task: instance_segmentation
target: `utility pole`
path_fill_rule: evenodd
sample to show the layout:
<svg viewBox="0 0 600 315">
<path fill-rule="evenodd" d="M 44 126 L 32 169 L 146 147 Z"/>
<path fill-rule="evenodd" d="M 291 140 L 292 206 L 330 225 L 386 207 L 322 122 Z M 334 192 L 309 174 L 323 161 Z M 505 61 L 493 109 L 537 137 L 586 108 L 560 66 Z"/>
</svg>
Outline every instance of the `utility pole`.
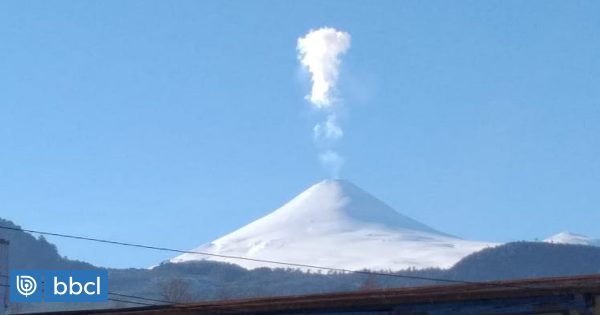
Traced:
<svg viewBox="0 0 600 315">
<path fill-rule="evenodd" d="M 9 302 L 9 282 L 8 267 L 8 256 L 9 242 L 8 240 L 0 239 L 0 300 L 0 315 L 4 315 L 6 314 Z"/>
</svg>

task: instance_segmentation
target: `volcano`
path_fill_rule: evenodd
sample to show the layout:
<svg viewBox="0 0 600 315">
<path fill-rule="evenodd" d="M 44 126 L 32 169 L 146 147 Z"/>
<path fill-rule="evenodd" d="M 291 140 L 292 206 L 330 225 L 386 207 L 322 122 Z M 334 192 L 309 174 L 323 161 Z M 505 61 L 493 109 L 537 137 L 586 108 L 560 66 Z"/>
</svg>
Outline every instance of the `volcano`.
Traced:
<svg viewBox="0 0 600 315">
<path fill-rule="evenodd" d="M 431 267 L 448 268 L 468 254 L 497 244 L 466 240 L 444 233 L 399 213 L 384 203 L 350 182 L 343 180 L 325 180 L 312 186 L 275 211 L 209 243 L 197 247 L 193 251 L 213 254 L 318 266 L 356 270 L 366 269 L 373 270 L 400 270 L 408 268 L 427 268 Z M 194 254 L 183 254 L 170 260 L 174 263 L 201 260 L 221 261 L 237 264 L 250 269 L 260 267 L 286 267 L 265 262 L 251 261 Z"/>
<path fill-rule="evenodd" d="M 600 239 L 594 239 L 590 237 L 583 235 L 566 231 L 551 236 L 545 239 L 544 238 L 544 242 L 552 243 L 565 244 L 582 245 L 595 246 L 600 247 Z"/>
</svg>

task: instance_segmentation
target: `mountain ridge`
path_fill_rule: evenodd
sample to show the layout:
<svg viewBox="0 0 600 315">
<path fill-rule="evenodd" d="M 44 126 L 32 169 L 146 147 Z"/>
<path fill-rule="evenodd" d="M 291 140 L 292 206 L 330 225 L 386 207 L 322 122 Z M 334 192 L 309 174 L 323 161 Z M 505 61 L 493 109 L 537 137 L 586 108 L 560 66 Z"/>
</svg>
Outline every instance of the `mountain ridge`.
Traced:
<svg viewBox="0 0 600 315">
<path fill-rule="evenodd" d="M 547 238 L 543 240 L 544 242 L 551 243 L 563 244 L 584 245 L 595 246 L 600 247 L 600 239 L 595 239 L 585 235 L 580 234 L 567 231 L 562 232 L 558 233 Z"/>
</svg>

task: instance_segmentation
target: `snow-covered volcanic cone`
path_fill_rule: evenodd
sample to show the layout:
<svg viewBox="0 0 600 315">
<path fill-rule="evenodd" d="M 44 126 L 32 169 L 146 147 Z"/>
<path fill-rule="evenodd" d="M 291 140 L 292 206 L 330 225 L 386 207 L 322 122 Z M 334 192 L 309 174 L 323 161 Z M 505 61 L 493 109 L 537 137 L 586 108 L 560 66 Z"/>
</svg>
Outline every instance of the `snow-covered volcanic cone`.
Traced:
<svg viewBox="0 0 600 315">
<path fill-rule="evenodd" d="M 346 269 L 397 270 L 413 267 L 420 268 L 435 267 L 448 268 L 466 255 L 496 244 L 465 240 L 443 233 L 399 213 L 382 202 L 348 181 L 340 180 L 325 180 L 312 186 L 275 211 L 243 227 L 209 243 L 197 247 L 193 251 L 224 255 Z M 286 267 L 265 263 L 193 254 L 184 254 L 171 259 L 171 263 L 206 259 L 234 263 L 247 268 L 265 267 Z"/>
</svg>

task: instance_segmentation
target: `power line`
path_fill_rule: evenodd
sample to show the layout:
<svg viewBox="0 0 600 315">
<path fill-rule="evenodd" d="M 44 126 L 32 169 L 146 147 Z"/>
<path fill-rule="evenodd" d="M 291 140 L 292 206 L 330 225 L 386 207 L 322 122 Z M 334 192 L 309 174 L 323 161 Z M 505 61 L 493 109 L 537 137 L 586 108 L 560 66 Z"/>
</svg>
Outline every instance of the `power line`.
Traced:
<svg viewBox="0 0 600 315">
<path fill-rule="evenodd" d="M 178 304 L 176 302 L 172 301 L 148 298 L 134 295 L 125 294 L 108 291 L 108 294 L 111 295 L 127 298 L 131 298 L 136 299 L 148 301 L 161 303 L 169 305 L 176 304 Z M 0 284 L 0 287 L 10 287 L 10 284 Z M 9 277 L 8 275 L 1 275 L 0 273 L 0 277 L 6 278 L 10 278 Z M 160 304 L 149 304 L 145 303 L 143 304 L 157 306 Z M 138 304 L 140 303 L 134 302 L 133 301 L 130 303 Z M 130 302 L 128 301 L 120 301 L 123 302 Z M 107 298 L 110 300 L 113 298 Z M 43 285 L 44 281 L 42 281 Z"/>
<path fill-rule="evenodd" d="M 140 305 L 149 306 L 159 306 L 168 305 L 172 305 L 175 303 L 157 304 L 152 304 L 143 302 L 131 301 L 123 300 L 115 298 L 110 298 L 109 296 L 108 300 L 111 301 L 127 303 Z M 148 299 L 146 298 L 128 295 L 124 295 L 112 293 L 108 294 L 133 298 L 143 300 L 151 300 L 153 299 Z M 0 283 L 0 287 L 5 287 L 9 288 L 10 286 L 11 285 L 1 284 Z"/>
<path fill-rule="evenodd" d="M 123 300 L 115 298 L 110 298 L 109 296 L 108 300 L 110 301 L 126 303 L 147 306 L 162 306 L 159 304 L 153 304 L 141 302 Z M 108 293 L 110 294 L 128 297 L 135 298 L 135 299 L 148 300 L 147 298 L 131 296 L 132 295 L 124 295 L 112 293 Z M 1 284 L 0 283 L 0 287 L 5 287 L 9 288 L 10 286 L 11 285 Z M 171 305 L 174 303 L 168 303 L 170 304 L 165 304 L 167 305 Z"/>
<path fill-rule="evenodd" d="M 147 303 L 141 302 L 130 301 L 113 298 L 108 298 L 108 300 L 115 302 L 127 303 L 140 305 L 145 306 L 159 306 L 161 305 Z"/>
<path fill-rule="evenodd" d="M 157 302 L 164 304 L 158 304 L 127 300 L 125 300 L 118 298 L 109 297 L 108 300 L 110 301 L 117 302 L 126 303 L 144 306 L 174 306 L 183 307 L 190 306 L 190 303 L 183 303 L 164 300 L 142 297 L 134 295 L 124 294 L 112 292 L 109 291 L 108 294 L 120 297 L 135 299 L 146 301 Z M 0 288 L 1 287 L 11 288 L 10 284 L 0 284 Z M 210 305 L 214 308 L 218 309 L 218 305 Z M 4 277 L 8 278 L 8 275 L 0 275 L 0 277 Z"/>
<path fill-rule="evenodd" d="M 325 270 L 344 273 L 349 273 L 380 276 L 393 277 L 406 279 L 430 281 L 449 283 L 473 284 L 508 287 L 506 285 L 491 283 L 462 280 L 445 279 L 439 278 L 420 276 L 405 275 L 390 273 L 378 272 L 362 270 L 353 270 L 341 268 L 328 267 L 306 264 L 270 260 L 218 254 L 204 252 L 183 250 L 140 244 L 117 241 L 88 237 L 51 232 L 11 227 L 4 226 L 0 226 L 0 229 L 33 233 L 43 235 L 96 242 L 101 243 L 138 248 L 177 253 L 182 254 L 192 254 L 231 259 L 265 263 L 291 267 L 296 267 Z"/>
<path fill-rule="evenodd" d="M 164 303 L 162 304 L 158 304 L 142 302 L 137 301 L 125 300 L 118 298 L 109 297 L 108 300 L 110 301 L 117 302 L 126 303 L 145 306 L 172 306 L 177 305 L 180 307 L 185 307 L 188 303 L 183 303 L 177 302 L 158 299 L 148 298 L 134 295 L 117 293 L 109 291 L 107 294 L 120 297 L 140 300 L 153 302 Z M 1 287 L 11 288 L 10 284 L 0 284 L 0 288 Z M 0 277 L 4 277 L 8 278 L 10 276 L 4 275 L 0 275 Z M 211 305 L 214 307 L 219 307 L 216 305 Z"/>
<path fill-rule="evenodd" d="M 117 296 L 121 297 L 138 299 L 148 301 L 155 302 L 172 305 L 173 304 L 177 304 L 176 302 L 172 301 L 162 300 L 158 299 L 148 298 L 132 295 L 123 294 L 111 292 L 108 293 L 111 295 Z"/>
</svg>

